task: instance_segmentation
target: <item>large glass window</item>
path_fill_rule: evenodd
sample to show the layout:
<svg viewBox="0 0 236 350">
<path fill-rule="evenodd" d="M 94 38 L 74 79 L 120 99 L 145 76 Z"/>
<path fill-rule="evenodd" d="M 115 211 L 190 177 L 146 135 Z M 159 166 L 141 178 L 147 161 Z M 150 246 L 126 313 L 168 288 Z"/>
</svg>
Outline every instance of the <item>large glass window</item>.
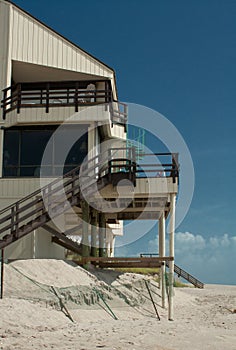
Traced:
<svg viewBox="0 0 236 350">
<path fill-rule="evenodd" d="M 43 164 L 42 168 L 44 176 L 53 176 L 61 174 L 63 169 L 64 173 L 68 172 L 80 164 L 81 164 L 88 151 L 88 146 L 87 125 L 72 125 L 66 127 L 57 138 L 55 132 L 57 126 L 41 127 L 27 127 L 13 128 L 5 130 L 4 137 L 3 166 L 3 177 L 9 177 L 26 176 L 31 177 L 36 176 L 36 177 L 40 176 L 41 163 L 45 149 L 50 139 L 51 145 Z M 70 140 L 75 140 L 74 144 L 67 154 L 65 163 L 62 158 L 65 145 L 70 144 Z"/>
<path fill-rule="evenodd" d="M 4 176 L 17 176 L 17 169 L 19 162 L 19 132 L 15 130 L 9 130 L 9 132 L 5 132 L 4 140 L 3 159 L 3 172 Z"/>
</svg>

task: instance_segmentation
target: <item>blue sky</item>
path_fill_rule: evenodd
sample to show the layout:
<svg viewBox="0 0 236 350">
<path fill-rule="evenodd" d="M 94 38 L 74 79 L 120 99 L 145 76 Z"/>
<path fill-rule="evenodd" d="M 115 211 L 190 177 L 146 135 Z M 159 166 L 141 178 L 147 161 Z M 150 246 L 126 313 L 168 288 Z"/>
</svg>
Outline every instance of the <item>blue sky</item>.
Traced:
<svg viewBox="0 0 236 350">
<path fill-rule="evenodd" d="M 236 117 L 236 2 L 232 0 L 146 0 L 91 0 L 86 2 L 81 0 L 58 1 L 54 0 L 29 1 L 25 0 L 15 0 L 17 4 L 77 44 L 115 69 L 120 100 L 141 104 L 159 112 L 169 119 L 178 129 L 189 147 L 194 164 L 196 179 L 194 197 L 188 215 L 176 231 L 176 262 L 206 282 L 236 284 L 236 274 L 232 267 L 236 251 L 236 207 L 234 174 L 236 174 L 236 149 L 235 145 Z M 136 254 L 143 250 L 152 251 L 156 249 L 156 228 L 154 227 L 144 238 L 124 248 L 126 254 Z"/>
</svg>

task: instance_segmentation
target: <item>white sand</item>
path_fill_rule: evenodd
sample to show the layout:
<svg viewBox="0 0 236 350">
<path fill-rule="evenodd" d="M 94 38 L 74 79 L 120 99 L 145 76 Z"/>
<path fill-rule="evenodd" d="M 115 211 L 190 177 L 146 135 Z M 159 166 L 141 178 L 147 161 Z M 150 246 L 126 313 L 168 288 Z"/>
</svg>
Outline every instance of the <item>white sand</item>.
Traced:
<svg viewBox="0 0 236 350">
<path fill-rule="evenodd" d="M 157 320 L 146 290 L 142 276 L 131 274 L 122 274 L 112 271 L 93 270 L 93 275 L 78 267 L 74 267 L 62 261 L 50 260 L 29 260 L 15 262 L 5 266 L 4 299 L 0 301 L 1 314 L 0 323 L 0 349 L 7 350 L 68 349 L 79 350 L 110 349 L 123 349 L 130 350 L 143 349 L 156 350 L 160 349 L 223 350 L 236 350 L 236 314 L 229 311 L 236 309 L 236 286 L 207 285 L 204 290 L 192 288 L 175 288 L 175 321 L 171 322 L 167 321 L 167 310 L 163 310 L 160 306 L 159 288 L 151 281 L 153 294 L 161 320 Z M 58 298 L 52 292 L 50 285 L 56 286 L 75 322 L 74 323 L 60 310 Z M 114 318 L 100 297 L 98 301 L 97 292 L 103 295 L 105 301 L 111 308 L 118 321 Z"/>
</svg>

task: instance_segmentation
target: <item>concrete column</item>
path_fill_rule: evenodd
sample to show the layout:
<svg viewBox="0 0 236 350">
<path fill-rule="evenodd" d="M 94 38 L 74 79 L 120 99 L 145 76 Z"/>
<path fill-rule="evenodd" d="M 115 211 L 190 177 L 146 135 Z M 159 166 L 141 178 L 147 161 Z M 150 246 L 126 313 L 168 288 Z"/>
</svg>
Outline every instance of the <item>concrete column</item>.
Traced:
<svg viewBox="0 0 236 350">
<path fill-rule="evenodd" d="M 92 209 L 91 212 L 91 256 L 96 257 L 98 252 L 97 242 L 98 236 L 98 214 L 96 210 L 94 209 Z"/>
<path fill-rule="evenodd" d="M 82 208 L 82 238 L 81 242 L 82 250 L 82 257 L 86 257 L 90 255 L 90 251 L 89 234 L 89 206 L 87 202 L 85 201 L 83 201 L 81 206 Z"/>
<path fill-rule="evenodd" d="M 166 255 L 165 248 L 165 213 L 164 213 L 160 216 L 159 221 L 159 255 L 160 257 L 164 257 Z M 166 290 L 166 284 L 165 273 L 166 271 L 165 262 L 162 262 L 160 277 L 160 287 L 162 299 L 162 307 L 165 308 Z"/>
<path fill-rule="evenodd" d="M 112 241 L 111 248 L 111 252 L 110 256 L 113 257 L 114 257 L 115 245 L 115 237 L 112 232 Z"/>
<path fill-rule="evenodd" d="M 112 239 L 113 235 L 112 230 L 110 227 L 107 227 L 106 230 L 106 240 L 105 238 L 106 250 L 107 256 L 110 257 L 111 255 L 112 243 Z"/>
<path fill-rule="evenodd" d="M 106 248 L 107 256 L 110 257 L 111 256 L 110 252 L 111 254 L 111 247 L 110 234 L 106 241 Z"/>
<path fill-rule="evenodd" d="M 175 225 L 175 208 L 176 196 L 175 194 L 171 194 L 170 203 L 170 224 L 169 245 L 169 255 L 170 257 L 174 257 L 174 245 Z M 169 304 L 168 315 L 168 319 L 172 321 L 174 317 L 174 305 L 173 301 L 174 291 L 174 260 L 169 262 Z"/>
<path fill-rule="evenodd" d="M 106 256 L 105 247 L 106 229 L 106 222 L 105 215 L 102 213 L 100 213 L 99 216 L 99 257 L 103 257 Z"/>
</svg>

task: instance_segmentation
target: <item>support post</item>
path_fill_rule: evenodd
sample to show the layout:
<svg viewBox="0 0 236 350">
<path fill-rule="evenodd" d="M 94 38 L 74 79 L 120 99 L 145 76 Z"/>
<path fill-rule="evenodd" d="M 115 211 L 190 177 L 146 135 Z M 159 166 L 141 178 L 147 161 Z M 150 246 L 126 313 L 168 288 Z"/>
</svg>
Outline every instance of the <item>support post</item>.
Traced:
<svg viewBox="0 0 236 350">
<path fill-rule="evenodd" d="M 115 237 L 113 233 L 112 234 L 112 241 L 111 248 L 111 252 L 110 256 L 113 257 L 114 257 L 115 249 Z"/>
<path fill-rule="evenodd" d="M 98 254 L 96 253 L 98 252 L 97 245 L 97 241 L 98 221 L 98 214 L 96 210 L 95 209 L 91 209 L 91 256 L 96 257 L 97 257 Z"/>
<path fill-rule="evenodd" d="M 3 290 L 4 274 L 4 249 L 1 249 L 1 287 L 0 298 L 3 299 Z"/>
<path fill-rule="evenodd" d="M 175 209 L 176 195 L 172 192 L 170 199 L 170 223 L 169 244 L 169 256 L 174 258 L 174 245 L 175 225 Z M 169 262 L 169 302 L 168 315 L 168 319 L 173 322 L 174 316 L 174 305 L 173 301 L 174 291 L 174 260 L 173 260 Z"/>
<path fill-rule="evenodd" d="M 112 234 L 112 229 L 110 228 L 106 228 L 105 246 L 106 250 L 105 249 L 107 256 L 107 257 L 111 257 L 111 247 L 113 232 Z"/>
<path fill-rule="evenodd" d="M 87 257 L 90 255 L 90 251 L 89 234 L 89 206 L 87 202 L 85 201 L 83 201 L 81 207 L 82 205 L 82 221 L 83 219 L 82 226 L 82 239 L 81 243 L 82 249 L 82 257 Z"/>
<path fill-rule="evenodd" d="M 159 235 L 159 255 L 160 257 L 164 257 L 166 255 L 165 248 L 165 213 L 166 212 L 162 213 L 159 219 L 159 229 L 158 227 Z M 160 286 L 162 301 L 162 307 L 165 308 L 166 292 L 166 280 L 165 276 L 166 268 L 164 260 L 161 265 L 160 282 Z"/>
<path fill-rule="evenodd" d="M 105 250 L 105 246 L 106 228 L 106 222 L 105 215 L 102 213 L 100 213 L 99 218 L 99 257 L 103 257 L 106 256 Z"/>
</svg>

